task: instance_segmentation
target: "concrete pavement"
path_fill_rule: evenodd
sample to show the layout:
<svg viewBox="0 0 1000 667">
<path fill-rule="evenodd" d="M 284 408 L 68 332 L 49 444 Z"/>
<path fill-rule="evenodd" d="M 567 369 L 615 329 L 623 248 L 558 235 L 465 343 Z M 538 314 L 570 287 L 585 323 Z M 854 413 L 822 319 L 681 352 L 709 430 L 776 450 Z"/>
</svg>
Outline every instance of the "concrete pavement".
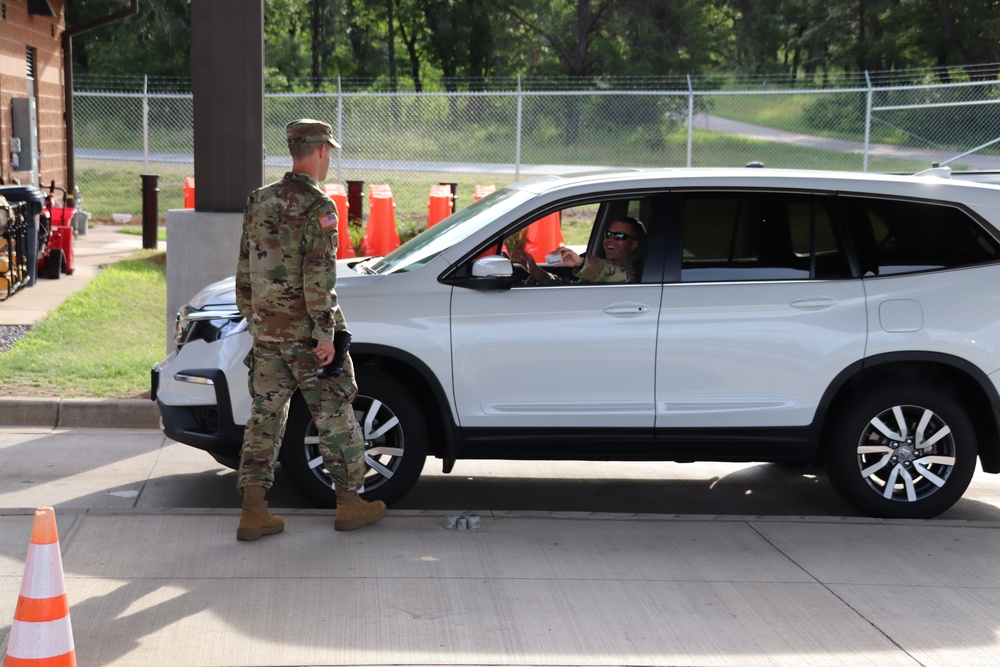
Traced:
<svg viewBox="0 0 1000 667">
<path fill-rule="evenodd" d="M 471 505 L 431 510 L 392 510 L 382 523 L 351 533 L 333 532 L 330 510 L 282 509 L 287 532 L 247 544 L 234 540 L 239 501 L 231 486 L 235 477 L 204 454 L 172 442 L 153 430 L 0 428 L 0 651 L 4 650 L 19 590 L 35 505 L 55 505 L 78 661 L 81 666 L 245 665 L 994 665 L 1000 655 L 1000 521 L 894 521 L 794 514 L 802 505 L 788 494 L 789 516 L 675 513 L 630 514 L 493 509 Z M 448 513 L 479 514 L 481 530 L 457 531 L 444 528 Z M 457 474 L 485 480 L 488 467 L 460 462 Z M 749 492 L 743 504 L 727 502 L 732 511 L 754 511 L 760 507 Z M 288 482 L 280 477 L 272 505 L 282 508 Z M 995 498 L 995 476 L 975 480 L 992 488 L 974 497 Z M 198 495 L 224 485 L 221 503 Z M 591 463 L 594 476 L 615 473 Z M 707 479 L 701 494 L 724 483 Z"/>
<path fill-rule="evenodd" d="M 416 489 L 382 523 L 351 533 L 335 533 L 330 511 L 305 509 L 281 476 L 270 499 L 287 520 L 285 534 L 241 544 L 234 537 L 239 512 L 233 474 L 203 454 L 129 420 L 152 402 L 0 398 L 0 512 L 0 653 L 5 651 L 20 587 L 35 506 L 55 505 L 78 661 L 81 666 L 414 665 L 992 665 L 1000 661 L 1000 523 L 1000 513 L 1000 479 L 979 473 L 966 499 L 937 521 L 885 521 L 843 516 L 844 507 L 804 475 L 794 484 L 746 479 L 737 465 L 711 464 L 712 477 L 701 480 L 696 466 L 640 464 L 656 482 L 615 485 L 620 464 L 588 463 L 592 475 L 612 483 L 588 486 L 576 478 L 553 484 L 560 474 L 552 464 L 460 462 L 454 475 L 442 476 L 431 461 Z M 79 274 L 22 291 L 0 307 L 0 324 L 13 310 L 41 312 L 39 287 L 69 293 L 85 284 L 84 256 L 100 264 L 125 255 L 142 240 L 95 227 L 78 245 Z M 597 508 L 640 492 L 646 500 L 642 513 L 545 509 L 552 506 Z M 445 530 L 446 516 L 457 513 L 480 516 L 479 531 Z M 472 487 L 490 484 L 495 492 L 477 501 Z M 517 484 L 530 476 L 540 483 L 531 495 Z M 724 500 L 713 506 L 705 498 L 712 492 Z"/>
<path fill-rule="evenodd" d="M 589 516 L 500 513 L 484 514 L 479 532 L 447 531 L 442 513 L 393 512 L 381 524 L 355 533 L 334 533 L 330 512 L 286 511 L 287 532 L 255 543 L 238 543 L 233 536 L 237 510 L 167 511 L 67 511 L 59 514 L 61 541 L 79 665 L 88 665 L 859 665 L 993 665 L 997 659 L 998 577 L 995 558 L 1000 542 L 998 527 L 804 518 L 760 519 L 609 515 Z M 9 629 L 31 522 L 30 514 L 0 514 L 0 598 L 7 601 L 0 625 Z"/>
</svg>

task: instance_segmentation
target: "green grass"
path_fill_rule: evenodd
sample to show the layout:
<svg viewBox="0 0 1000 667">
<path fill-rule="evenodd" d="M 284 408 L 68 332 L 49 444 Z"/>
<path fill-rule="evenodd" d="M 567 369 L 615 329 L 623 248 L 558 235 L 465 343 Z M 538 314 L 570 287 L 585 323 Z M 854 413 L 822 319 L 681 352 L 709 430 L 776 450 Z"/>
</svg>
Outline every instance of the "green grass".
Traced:
<svg viewBox="0 0 1000 667">
<path fill-rule="evenodd" d="M 733 95 L 717 95 L 710 98 L 712 103 L 708 113 L 732 120 L 811 135 L 822 136 L 834 136 L 854 141 L 859 141 L 858 133 L 847 135 L 843 133 L 822 132 L 807 124 L 804 117 L 806 108 L 816 100 L 816 96 L 811 94 L 801 95 L 765 95 L 755 96 Z"/>
<path fill-rule="evenodd" d="M 76 182 L 82 193 L 81 205 L 95 221 L 112 222 L 114 213 L 131 214 L 134 218 L 142 218 L 142 189 L 141 176 L 144 168 L 138 164 L 108 161 L 80 160 L 76 167 Z M 193 165 L 154 165 L 150 170 L 158 175 L 158 217 L 161 225 L 165 222 L 166 211 L 183 207 L 183 192 L 184 178 L 193 176 Z"/>
<path fill-rule="evenodd" d="M 163 358 L 163 332 L 166 303 L 165 252 L 144 250 L 136 252 L 131 258 L 109 265 L 79 292 L 70 296 L 63 305 L 51 312 L 9 350 L 0 355 L 0 394 L 18 396 L 41 396 L 123 398 L 148 396 L 150 367 Z"/>
</svg>

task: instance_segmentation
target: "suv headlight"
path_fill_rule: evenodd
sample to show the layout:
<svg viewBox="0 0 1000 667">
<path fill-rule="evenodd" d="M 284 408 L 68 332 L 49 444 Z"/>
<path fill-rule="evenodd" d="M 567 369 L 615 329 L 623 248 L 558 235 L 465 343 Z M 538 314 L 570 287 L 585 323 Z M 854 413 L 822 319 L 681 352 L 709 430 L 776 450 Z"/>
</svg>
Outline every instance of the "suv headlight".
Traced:
<svg viewBox="0 0 1000 667">
<path fill-rule="evenodd" d="M 231 309 L 219 310 L 197 310 L 185 305 L 177 313 L 174 336 L 175 350 L 179 351 L 183 345 L 194 340 L 203 340 L 207 342 L 212 342 L 241 332 L 247 329 L 247 323 L 238 310 Z"/>
</svg>

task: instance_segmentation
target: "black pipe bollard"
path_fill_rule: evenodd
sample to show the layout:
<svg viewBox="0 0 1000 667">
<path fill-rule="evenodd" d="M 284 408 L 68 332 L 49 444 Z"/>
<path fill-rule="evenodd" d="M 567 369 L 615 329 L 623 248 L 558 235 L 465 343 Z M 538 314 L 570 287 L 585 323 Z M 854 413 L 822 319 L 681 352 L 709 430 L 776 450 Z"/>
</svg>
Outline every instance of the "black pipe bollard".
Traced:
<svg viewBox="0 0 1000 667">
<path fill-rule="evenodd" d="M 145 175 L 141 175 L 142 183 L 142 227 L 143 249 L 157 249 L 158 243 L 157 229 L 158 223 L 158 175 Z"/>
<path fill-rule="evenodd" d="M 361 227 L 363 216 L 364 181 L 360 180 L 350 181 L 347 181 L 348 209 L 348 221 Z"/>
</svg>

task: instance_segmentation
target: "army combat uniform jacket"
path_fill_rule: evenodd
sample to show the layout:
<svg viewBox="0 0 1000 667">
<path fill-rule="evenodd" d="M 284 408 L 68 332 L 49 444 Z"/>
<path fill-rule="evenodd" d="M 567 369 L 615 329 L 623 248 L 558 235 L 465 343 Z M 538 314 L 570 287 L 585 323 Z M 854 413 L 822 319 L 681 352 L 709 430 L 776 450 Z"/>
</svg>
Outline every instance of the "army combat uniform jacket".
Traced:
<svg viewBox="0 0 1000 667">
<path fill-rule="evenodd" d="M 577 281 L 584 283 L 626 283 L 635 282 L 638 278 L 638 269 L 637 262 L 631 259 L 622 263 L 613 262 L 607 259 L 588 255 L 584 259 L 584 264 L 574 268 L 573 273 Z M 544 271 L 544 276 L 534 282 L 541 285 L 564 284 L 570 284 L 576 281 L 566 279 Z"/>
<path fill-rule="evenodd" d="M 256 343 L 265 345 L 291 341 L 332 340 L 334 331 L 346 328 L 346 323 L 337 301 L 336 286 L 337 217 L 335 204 L 312 178 L 303 174 L 287 172 L 282 179 L 251 193 L 247 203 L 236 278 L 237 306 L 247 322 Z"/>
</svg>

